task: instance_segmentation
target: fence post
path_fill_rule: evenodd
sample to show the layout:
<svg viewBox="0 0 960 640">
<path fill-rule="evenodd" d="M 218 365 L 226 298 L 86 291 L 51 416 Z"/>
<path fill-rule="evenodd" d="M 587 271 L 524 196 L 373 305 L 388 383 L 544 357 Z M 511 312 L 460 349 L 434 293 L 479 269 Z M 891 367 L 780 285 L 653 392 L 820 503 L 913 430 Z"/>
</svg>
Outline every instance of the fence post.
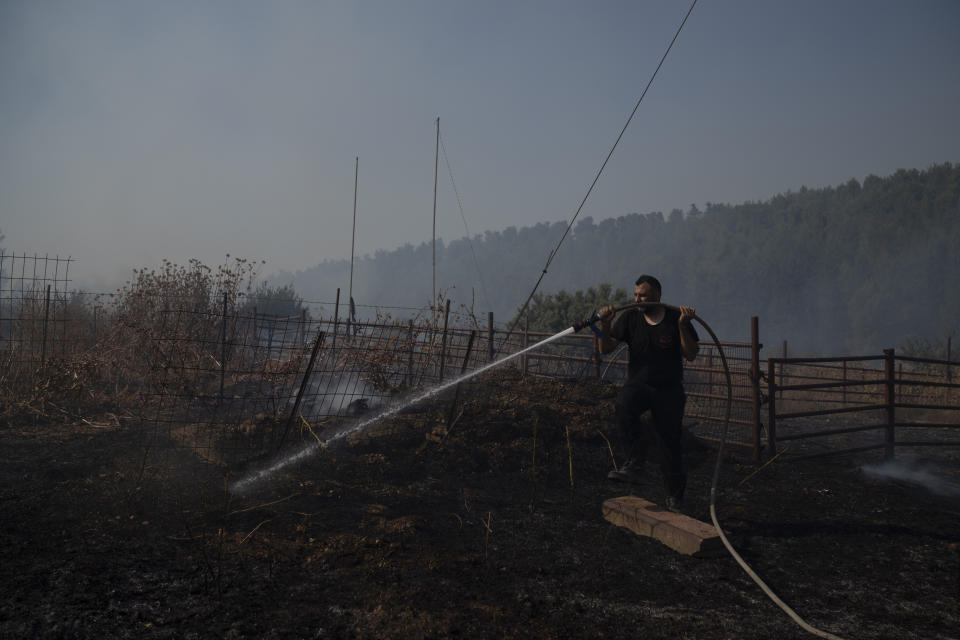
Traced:
<svg viewBox="0 0 960 640">
<path fill-rule="evenodd" d="M 226 291 L 223 295 L 222 316 L 221 339 L 221 370 L 219 396 L 217 406 L 222 406 L 223 402 L 226 362 L 226 348 L 227 350 L 226 339 L 227 311 L 228 299 L 228 294 Z"/>
<path fill-rule="evenodd" d="M 770 358 L 768 362 L 768 437 L 770 453 L 776 455 L 776 397 L 777 385 L 775 379 L 775 369 L 776 359 Z"/>
<path fill-rule="evenodd" d="M 300 328 L 299 326 L 300 332 L 301 346 L 306 346 L 306 308 L 301 308 Z"/>
<path fill-rule="evenodd" d="M 335 357 L 335 351 L 339 314 L 340 288 L 338 287 L 336 291 L 334 320 L 333 335 L 331 345 L 331 351 Z"/>
<path fill-rule="evenodd" d="M 448 430 L 444 437 L 449 436 L 449 431 L 453 426 L 457 419 L 456 410 L 460 393 L 461 383 L 458 382 L 456 385 L 453 399 L 451 403 L 447 418 L 446 426 Z M 460 377 L 464 376 L 467 370 L 474 342 L 478 331 L 474 328 L 470 333 L 463 362 L 460 371 Z"/>
<path fill-rule="evenodd" d="M 894 456 L 895 436 L 895 350 L 891 349 L 884 349 L 885 363 L 885 374 L 886 382 L 885 386 L 886 422 L 885 436 L 886 452 L 886 458 L 891 460 Z"/>
<path fill-rule="evenodd" d="M 281 449 L 291 426 L 295 418 L 299 414 L 299 410 L 308 387 L 309 379 L 312 373 L 318 352 L 324 341 L 325 334 L 322 330 L 318 330 L 317 338 L 314 343 L 309 361 L 298 391 L 297 396 L 277 447 L 277 452 Z"/>
<path fill-rule="evenodd" d="M 751 364 L 750 375 L 752 391 L 752 399 L 753 445 L 753 457 L 754 461 L 760 460 L 761 436 L 760 407 L 761 403 L 760 380 L 760 366 L 759 353 L 761 346 L 759 342 L 759 325 L 757 316 L 752 316 L 750 321 L 751 327 Z M 713 352 L 711 348 L 710 359 L 710 392 L 712 396 L 713 368 Z"/>
<path fill-rule="evenodd" d="M 785 366 L 781 366 L 780 373 L 779 388 L 780 386 L 780 399 L 783 400 L 783 393 L 782 388 L 784 385 L 784 381 L 783 379 Z M 782 357 L 784 360 L 788 358 L 788 345 L 787 340 L 783 340 Z"/>
<path fill-rule="evenodd" d="M 847 361 L 843 359 L 842 364 L 842 381 L 844 384 L 842 387 L 842 404 L 844 408 L 847 406 L 847 387 L 845 383 L 847 382 Z"/>
<path fill-rule="evenodd" d="M 951 336 L 948 335 L 946 339 L 946 359 L 949 363 L 951 359 Z M 952 382 L 952 368 L 950 364 L 946 364 L 946 378 L 948 383 Z"/>
<path fill-rule="evenodd" d="M 260 338 L 257 314 L 257 308 L 255 305 L 252 310 L 252 333 L 253 337 L 252 340 L 254 351 L 252 352 L 256 355 L 259 351 L 260 345 Z"/>
<path fill-rule="evenodd" d="M 493 311 L 488 311 L 488 361 L 492 362 L 495 356 L 494 345 L 494 315 Z"/>
<path fill-rule="evenodd" d="M 712 344 L 707 347 L 707 364 L 708 372 L 707 379 L 708 395 L 712 395 L 713 391 L 714 375 L 713 376 L 714 356 L 714 348 Z"/>
<path fill-rule="evenodd" d="M 525 314 L 524 330 L 522 348 L 526 349 L 529 344 L 529 314 Z M 528 366 L 527 355 L 525 352 L 521 357 L 521 372 L 523 377 L 527 376 Z"/>
<path fill-rule="evenodd" d="M 600 364 L 599 337 L 594 332 L 593 337 L 593 348 L 594 370 L 595 377 L 599 379 L 601 377 L 600 368 Z"/>
<path fill-rule="evenodd" d="M 413 385 L 413 361 L 415 346 L 413 336 L 413 320 L 408 318 L 408 338 L 409 350 L 407 368 L 407 379 L 406 384 L 408 387 Z"/>
<path fill-rule="evenodd" d="M 450 300 L 447 299 L 445 306 L 443 331 L 441 341 L 440 367 L 439 372 L 439 379 L 442 383 L 444 377 L 445 360 L 448 329 L 448 323 L 450 307 Z"/>
<path fill-rule="evenodd" d="M 48 284 L 46 289 L 44 321 L 42 334 L 41 357 L 41 366 L 45 363 L 46 343 L 47 341 L 49 314 L 50 296 L 51 285 Z"/>
</svg>

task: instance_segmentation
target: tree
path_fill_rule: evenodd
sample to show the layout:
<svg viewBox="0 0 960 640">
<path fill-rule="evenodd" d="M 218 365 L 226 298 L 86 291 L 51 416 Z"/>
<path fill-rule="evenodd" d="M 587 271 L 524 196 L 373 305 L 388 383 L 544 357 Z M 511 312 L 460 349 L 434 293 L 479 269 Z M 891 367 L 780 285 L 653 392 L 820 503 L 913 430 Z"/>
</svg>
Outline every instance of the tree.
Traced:
<svg viewBox="0 0 960 640">
<path fill-rule="evenodd" d="M 530 329 L 535 331 L 558 332 L 570 327 L 576 322 L 588 317 L 597 308 L 610 304 L 617 304 L 628 301 L 627 292 L 621 288 L 614 291 L 610 283 L 602 283 L 595 288 L 591 287 L 585 291 L 579 290 L 572 294 L 562 290 L 554 294 L 536 294 L 528 308 L 527 312 L 530 322 Z"/>
<path fill-rule="evenodd" d="M 298 295 L 292 284 L 277 286 L 271 286 L 262 281 L 251 293 L 246 294 L 244 302 L 239 308 L 242 315 L 253 314 L 255 310 L 258 315 L 266 315 L 278 317 L 290 317 L 300 315 L 305 308 L 302 297 Z"/>
</svg>

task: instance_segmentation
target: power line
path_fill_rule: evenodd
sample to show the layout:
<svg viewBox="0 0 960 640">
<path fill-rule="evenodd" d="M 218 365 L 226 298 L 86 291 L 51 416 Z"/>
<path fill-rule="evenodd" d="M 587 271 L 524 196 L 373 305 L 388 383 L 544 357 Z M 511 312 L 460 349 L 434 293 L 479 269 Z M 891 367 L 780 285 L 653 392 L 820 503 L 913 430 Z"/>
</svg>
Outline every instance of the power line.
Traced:
<svg viewBox="0 0 960 640">
<path fill-rule="evenodd" d="M 691 5 L 644 89 L 591 184 L 562 236 L 556 246 L 550 253 L 546 263 L 535 285 L 514 319 L 509 328 L 504 343 L 512 333 L 520 319 L 523 315 L 540 285 L 560 247 L 572 228 L 574 223 L 581 212 L 586 202 L 627 129 L 649 89 L 698 1 L 694 0 Z"/>
<path fill-rule="evenodd" d="M 443 154 L 450 178 L 453 190 L 455 194 L 461 217 L 463 221 L 467 241 L 469 245 L 475 267 L 481 287 L 482 293 L 489 308 L 490 303 L 490 299 L 487 293 L 485 283 L 477 258 L 468 227 L 460 195 L 456 186 L 448 156 L 442 136 L 439 139 L 441 150 Z"/>
</svg>

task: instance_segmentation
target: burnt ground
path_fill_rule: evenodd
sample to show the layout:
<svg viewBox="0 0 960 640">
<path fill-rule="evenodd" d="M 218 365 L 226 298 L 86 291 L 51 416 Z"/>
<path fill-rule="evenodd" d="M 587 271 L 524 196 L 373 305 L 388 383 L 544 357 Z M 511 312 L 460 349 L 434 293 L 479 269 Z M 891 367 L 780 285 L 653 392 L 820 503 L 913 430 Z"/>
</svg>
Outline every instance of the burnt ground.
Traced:
<svg viewBox="0 0 960 640">
<path fill-rule="evenodd" d="M 664 545 L 609 524 L 600 516 L 603 499 L 630 493 L 630 488 L 607 481 L 613 388 L 597 382 L 575 383 L 504 376 L 470 388 L 465 413 L 444 439 L 442 427 L 450 397 L 392 419 L 331 447 L 238 497 L 226 492 L 223 471 L 186 449 L 154 448 L 165 457 L 143 456 L 143 428 L 131 423 L 114 428 L 52 423 L 0 428 L 0 638 L 568 638 L 812 638 L 776 607 L 727 554 L 705 560 L 679 555 Z M 860 469 L 873 455 L 758 465 L 729 455 L 723 464 L 717 512 L 734 546 L 780 596 L 812 625 L 847 638 L 960 638 L 960 504 L 955 494 L 940 495 L 906 482 L 868 475 Z M 687 459 L 691 472 L 685 511 L 709 523 L 708 506 L 715 451 L 690 443 Z M 940 450 L 928 464 L 956 482 L 960 451 Z M 633 487 L 633 493 L 660 503 L 663 496 L 654 473 L 650 485 Z"/>
</svg>

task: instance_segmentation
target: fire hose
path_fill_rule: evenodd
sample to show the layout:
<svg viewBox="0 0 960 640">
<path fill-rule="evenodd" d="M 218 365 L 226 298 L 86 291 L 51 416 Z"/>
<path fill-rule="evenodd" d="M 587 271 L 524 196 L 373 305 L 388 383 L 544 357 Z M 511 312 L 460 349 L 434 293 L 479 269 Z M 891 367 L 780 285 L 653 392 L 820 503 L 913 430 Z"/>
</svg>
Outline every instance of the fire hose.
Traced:
<svg viewBox="0 0 960 640">
<path fill-rule="evenodd" d="M 727 400 L 723 426 L 711 483 L 709 508 L 712 523 L 725 548 L 747 574 L 763 591 L 768 597 L 800 626 L 813 635 L 830 640 L 844 640 L 840 637 L 813 627 L 801 618 L 791 607 L 781 600 L 763 580 L 748 565 L 730 543 L 718 521 L 716 513 L 716 499 L 721 465 L 729 427 L 732 402 L 732 382 L 728 363 L 720 341 L 710 326 L 695 313 L 693 318 L 707 331 L 719 353 L 724 372 L 727 389 Z M 658 302 L 636 302 L 614 308 L 614 314 L 627 310 L 637 308 L 644 309 L 652 307 L 661 307 L 679 312 L 680 307 Z M 588 327 L 597 335 L 602 338 L 603 334 L 597 324 L 600 318 L 596 309 L 589 317 L 574 324 L 572 328 L 576 332 Z"/>
</svg>

